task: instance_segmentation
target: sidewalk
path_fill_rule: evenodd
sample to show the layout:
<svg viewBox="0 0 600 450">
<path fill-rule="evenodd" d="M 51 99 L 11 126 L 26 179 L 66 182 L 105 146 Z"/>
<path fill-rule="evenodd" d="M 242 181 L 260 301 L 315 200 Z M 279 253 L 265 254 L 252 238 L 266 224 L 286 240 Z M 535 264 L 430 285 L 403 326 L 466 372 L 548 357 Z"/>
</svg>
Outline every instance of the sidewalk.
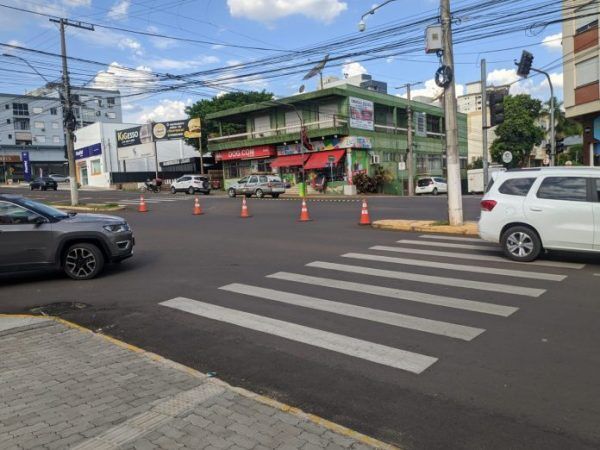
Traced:
<svg viewBox="0 0 600 450">
<path fill-rule="evenodd" d="M 201 449 L 363 449 L 392 447 L 348 429 L 267 398 L 227 384 L 219 380 L 137 348 L 57 319 L 0 315 L 0 449 L 29 449 L 34 448 L 57 449 L 174 449 L 178 448 Z"/>
</svg>

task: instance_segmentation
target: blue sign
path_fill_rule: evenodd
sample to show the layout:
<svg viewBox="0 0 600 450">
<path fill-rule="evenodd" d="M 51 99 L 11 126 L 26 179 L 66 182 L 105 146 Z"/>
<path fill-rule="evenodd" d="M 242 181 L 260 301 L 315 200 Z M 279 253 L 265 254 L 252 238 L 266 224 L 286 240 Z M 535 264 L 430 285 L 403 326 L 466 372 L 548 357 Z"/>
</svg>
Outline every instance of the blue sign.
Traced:
<svg viewBox="0 0 600 450">
<path fill-rule="evenodd" d="M 97 143 L 90 146 L 75 150 L 75 160 L 78 160 L 94 156 L 98 156 L 102 154 L 102 148 L 100 143 Z"/>
<path fill-rule="evenodd" d="M 593 124 L 594 124 L 594 136 L 595 140 L 600 140 L 600 117 L 596 117 Z M 594 147 L 594 155 L 600 155 L 600 144 L 595 142 Z"/>
<path fill-rule="evenodd" d="M 25 181 L 31 181 L 32 175 L 29 153 L 28 151 L 24 151 L 22 152 L 21 153 L 21 160 L 23 163 L 24 173 L 24 177 Z"/>
</svg>

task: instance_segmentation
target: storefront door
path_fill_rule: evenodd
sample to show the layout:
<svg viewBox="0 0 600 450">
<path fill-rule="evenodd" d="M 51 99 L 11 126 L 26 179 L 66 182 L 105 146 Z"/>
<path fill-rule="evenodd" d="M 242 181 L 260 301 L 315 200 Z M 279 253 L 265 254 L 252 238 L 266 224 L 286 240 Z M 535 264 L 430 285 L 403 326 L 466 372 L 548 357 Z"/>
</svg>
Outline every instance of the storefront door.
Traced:
<svg viewBox="0 0 600 450">
<path fill-rule="evenodd" d="M 80 167 L 80 174 L 81 184 L 84 185 L 88 185 L 88 173 L 87 166 L 85 165 L 81 166 Z"/>
</svg>

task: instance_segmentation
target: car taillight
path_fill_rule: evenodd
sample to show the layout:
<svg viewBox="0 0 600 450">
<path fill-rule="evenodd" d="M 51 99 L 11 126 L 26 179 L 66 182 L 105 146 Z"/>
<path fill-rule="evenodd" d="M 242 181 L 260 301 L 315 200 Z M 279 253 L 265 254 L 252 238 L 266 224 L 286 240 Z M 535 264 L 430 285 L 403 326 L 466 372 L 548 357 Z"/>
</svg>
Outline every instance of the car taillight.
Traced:
<svg viewBox="0 0 600 450">
<path fill-rule="evenodd" d="M 480 204 L 482 212 L 483 211 L 492 211 L 497 204 L 498 203 L 494 200 L 482 200 Z"/>
</svg>

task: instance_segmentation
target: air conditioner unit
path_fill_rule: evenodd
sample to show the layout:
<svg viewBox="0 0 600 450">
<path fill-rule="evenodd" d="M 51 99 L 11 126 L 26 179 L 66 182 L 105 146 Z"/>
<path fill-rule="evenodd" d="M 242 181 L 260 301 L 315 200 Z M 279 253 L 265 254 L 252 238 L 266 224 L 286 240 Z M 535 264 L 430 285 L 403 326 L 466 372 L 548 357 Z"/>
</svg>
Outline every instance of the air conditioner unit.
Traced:
<svg viewBox="0 0 600 450">
<path fill-rule="evenodd" d="M 380 155 L 378 154 L 372 154 L 370 155 L 371 159 L 371 164 L 380 164 L 381 160 Z"/>
</svg>

